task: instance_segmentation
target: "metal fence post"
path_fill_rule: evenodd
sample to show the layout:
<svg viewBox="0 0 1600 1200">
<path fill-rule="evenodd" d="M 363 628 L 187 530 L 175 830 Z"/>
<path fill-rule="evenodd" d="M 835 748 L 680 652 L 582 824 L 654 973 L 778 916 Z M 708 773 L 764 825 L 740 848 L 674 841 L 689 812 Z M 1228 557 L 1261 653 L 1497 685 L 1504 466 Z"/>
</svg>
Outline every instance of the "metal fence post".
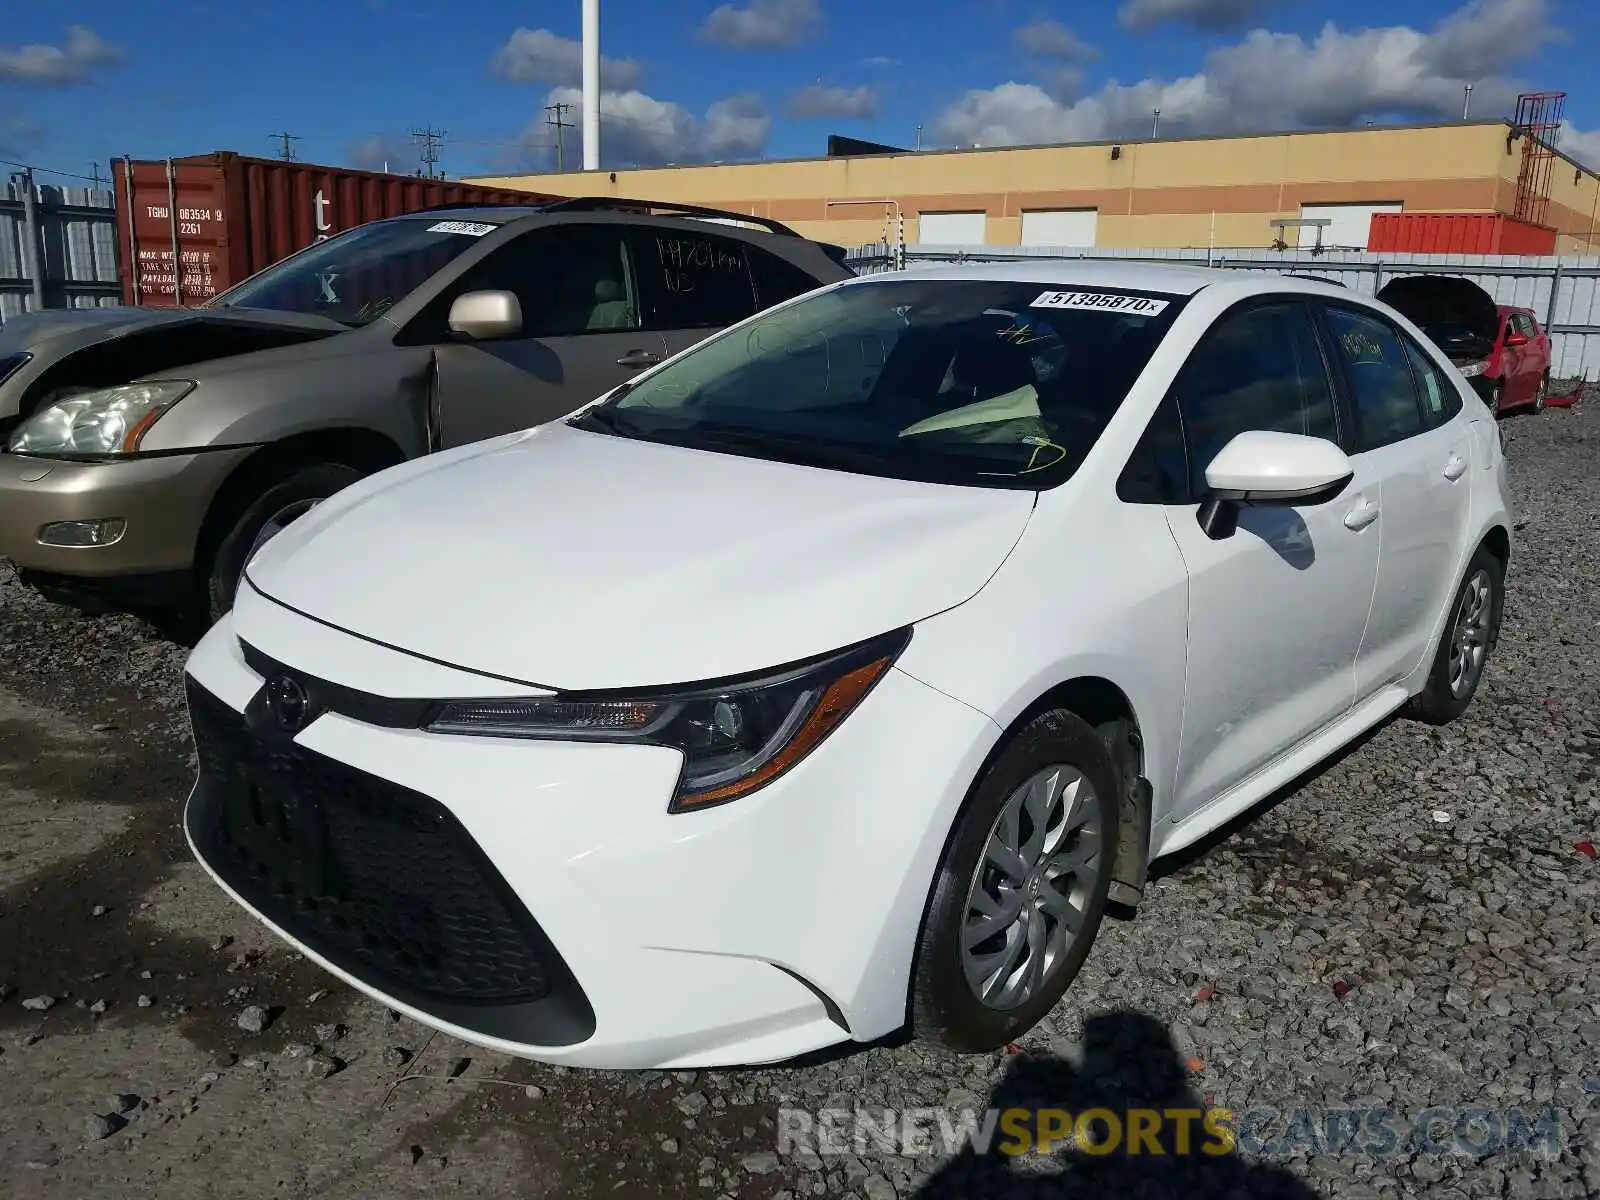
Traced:
<svg viewBox="0 0 1600 1200">
<path fill-rule="evenodd" d="M 1563 274 L 1561 262 L 1558 258 L 1551 274 L 1550 294 L 1545 317 L 1544 325 L 1547 332 L 1555 322 L 1557 303 Z"/>
<path fill-rule="evenodd" d="M 21 173 L 23 196 L 26 244 L 24 262 L 30 281 L 33 311 L 41 311 L 44 307 L 44 288 L 43 267 L 34 182 L 31 170 L 24 168 Z"/>
</svg>

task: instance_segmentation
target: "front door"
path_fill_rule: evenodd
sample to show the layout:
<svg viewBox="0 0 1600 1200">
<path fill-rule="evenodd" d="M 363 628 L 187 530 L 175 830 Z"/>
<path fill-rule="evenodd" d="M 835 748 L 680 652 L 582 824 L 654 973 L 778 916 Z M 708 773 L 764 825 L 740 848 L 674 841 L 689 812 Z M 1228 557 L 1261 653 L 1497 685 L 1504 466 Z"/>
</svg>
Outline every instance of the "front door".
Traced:
<svg viewBox="0 0 1600 1200">
<path fill-rule="evenodd" d="M 455 446 L 544 423 L 579 408 L 666 355 L 664 339 L 643 329 L 624 225 L 619 223 L 564 224 L 535 229 L 510 243 L 465 274 L 449 296 L 475 290 L 506 290 L 518 295 L 524 324 L 518 335 L 487 341 L 441 340 L 436 349 L 436 406 L 441 446 Z"/>
<path fill-rule="evenodd" d="M 708 232 L 680 230 L 673 225 L 634 227 L 631 237 L 646 328 L 661 332 L 670 353 L 678 352 L 757 312 L 758 306 L 747 246 L 742 240 Z"/>
<path fill-rule="evenodd" d="M 1407 334 L 1374 312 L 1328 303 L 1325 317 L 1355 420 L 1353 463 L 1377 479 L 1382 513 L 1376 527 L 1381 554 L 1381 566 L 1356 670 L 1357 700 L 1407 676 L 1432 648 L 1432 626 L 1456 590 L 1455 567 L 1470 516 L 1472 440 L 1456 387 Z"/>
<path fill-rule="evenodd" d="M 1197 506 L 1207 493 L 1204 468 L 1229 440 L 1247 430 L 1271 430 L 1342 440 L 1332 387 L 1311 312 L 1299 298 L 1274 298 L 1225 313 L 1197 347 L 1174 386 L 1191 467 L 1187 503 L 1166 506 L 1167 520 L 1189 574 L 1188 655 L 1184 709 L 1173 817 L 1180 821 L 1352 708 L 1354 697 L 1354 667 L 1378 571 L 1376 480 L 1361 472 L 1338 498 L 1318 505 L 1245 507 L 1233 535 L 1213 541 L 1196 521 Z"/>
</svg>

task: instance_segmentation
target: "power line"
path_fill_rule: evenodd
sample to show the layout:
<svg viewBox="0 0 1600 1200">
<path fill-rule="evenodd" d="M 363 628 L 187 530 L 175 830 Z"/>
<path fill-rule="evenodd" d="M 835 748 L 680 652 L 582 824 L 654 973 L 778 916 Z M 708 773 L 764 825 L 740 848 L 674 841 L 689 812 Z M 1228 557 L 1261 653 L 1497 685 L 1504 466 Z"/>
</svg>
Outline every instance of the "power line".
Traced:
<svg viewBox="0 0 1600 1200">
<path fill-rule="evenodd" d="M 77 173 L 50 169 L 8 159 L 0 158 L 0 165 L 9 166 L 39 174 L 49 175 L 80 180 L 92 183 L 98 186 L 105 186 L 108 182 L 99 176 L 97 166 L 95 175 L 85 175 Z"/>
<path fill-rule="evenodd" d="M 269 134 L 269 139 L 281 141 L 280 157 L 286 161 L 292 161 L 294 156 L 290 143 L 302 140 L 298 137 L 287 132 Z"/>
<path fill-rule="evenodd" d="M 574 107 L 569 103 L 554 103 L 546 106 L 545 111 L 551 115 L 546 122 L 554 129 L 557 171 L 564 172 L 564 151 L 563 130 L 573 128 L 571 123 L 563 120 L 564 115 Z"/>
<path fill-rule="evenodd" d="M 419 146 L 419 154 L 428 178 L 435 178 L 435 168 L 440 156 L 440 148 L 446 135 L 444 130 L 426 129 L 413 129 L 411 137 Z"/>
</svg>

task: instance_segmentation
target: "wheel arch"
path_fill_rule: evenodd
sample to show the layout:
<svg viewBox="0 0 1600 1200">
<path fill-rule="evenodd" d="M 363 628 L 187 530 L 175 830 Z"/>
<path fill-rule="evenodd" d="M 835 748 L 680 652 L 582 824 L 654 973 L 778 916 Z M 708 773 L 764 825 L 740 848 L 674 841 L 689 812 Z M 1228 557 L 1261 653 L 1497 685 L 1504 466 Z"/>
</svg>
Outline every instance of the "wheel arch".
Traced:
<svg viewBox="0 0 1600 1200">
<path fill-rule="evenodd" d="M 262 446 L 238 465 L 221 484 L 208 507 L 197 540 L 194 558 L 196 575 L 203 577 L 210 559 L 241 512 L 274 480 L 298 468 L 324 463 L 346 466 L 369 474 L 405 462 L 406 456 L 394 439 L 366 427 L 352 426 L 306 431 Z"/>
</svg>

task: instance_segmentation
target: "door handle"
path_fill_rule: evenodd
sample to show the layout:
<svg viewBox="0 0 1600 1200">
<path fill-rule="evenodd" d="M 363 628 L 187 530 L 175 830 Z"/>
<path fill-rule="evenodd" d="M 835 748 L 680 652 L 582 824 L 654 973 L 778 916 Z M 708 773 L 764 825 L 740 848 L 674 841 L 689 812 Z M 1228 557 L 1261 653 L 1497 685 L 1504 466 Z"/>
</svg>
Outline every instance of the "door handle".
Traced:
<svg viewBox="0 0 1600 1200">
<path fill-rule="evenodd" d="M 1447 461 L 1442 472 L 1445 479 L 1453 482 L 1459 479 L 1467 470 L 1468 462 L 1463 456 L 1453 453 Z"/>
<path fill-rule="evenodd" d="M 1376 503 L 1363 499 L 1360 504 L 1346 513 L 1343 519 L 1345 526 L 1352 530 L 1360 530 L 1371 524 L 1378 518 L 1380 510 Z"/>
<path fill-rule="evenodd" d="M 624 367 L 637 369 L 655 365 L 662 361 L 662 357 L 658 354 L 642 349 L 631 349 L 616 360 L 617 365 Z"/>
</svg>

